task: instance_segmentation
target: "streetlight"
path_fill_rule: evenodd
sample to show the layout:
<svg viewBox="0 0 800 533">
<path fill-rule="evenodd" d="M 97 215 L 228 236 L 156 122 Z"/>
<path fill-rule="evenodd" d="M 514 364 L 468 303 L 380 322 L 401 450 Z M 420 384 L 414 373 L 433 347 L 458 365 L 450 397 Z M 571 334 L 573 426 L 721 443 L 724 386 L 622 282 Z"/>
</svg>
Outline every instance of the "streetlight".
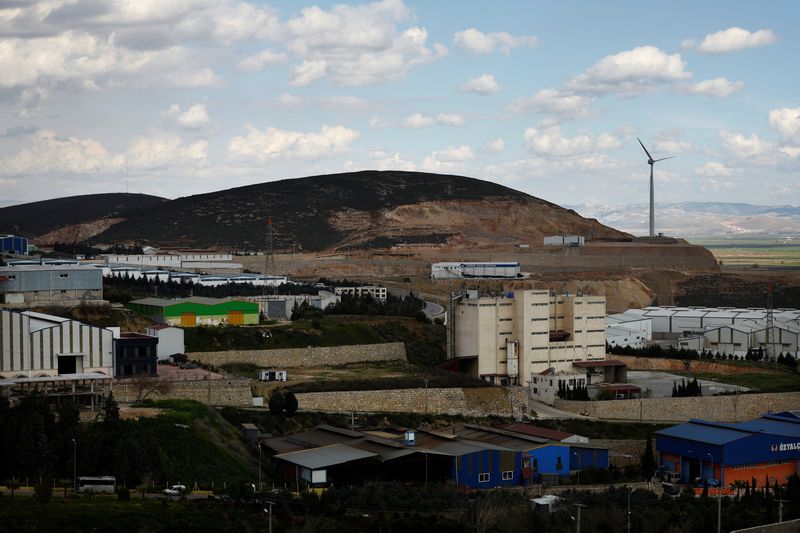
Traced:
<svg viewBox="0 0 800 533">
<path fill-rule="evenodd" d="M 577 481 L 577 484 L 580 485 L 580 474 L 582 463 L 582 456 L 576 451 L 572 451 L 572 454 L 578 457 Z"/>
<path fill-rule="evenodd" d="M 258 482 L 259 492 L 263 491 L 262 490 L 262 461 L 262 451 L 261 444 L 259 441 L 257 444 L 258 446 L 259 455 L 258 478 Z"/>
<path fill-rule="evenodd" d="M 71 438 L 74 446 L 73 469 L 74 493 L 76 495 L 78 491 L 77 478 L 77 442 L 75 438 Z"/>
</svg>

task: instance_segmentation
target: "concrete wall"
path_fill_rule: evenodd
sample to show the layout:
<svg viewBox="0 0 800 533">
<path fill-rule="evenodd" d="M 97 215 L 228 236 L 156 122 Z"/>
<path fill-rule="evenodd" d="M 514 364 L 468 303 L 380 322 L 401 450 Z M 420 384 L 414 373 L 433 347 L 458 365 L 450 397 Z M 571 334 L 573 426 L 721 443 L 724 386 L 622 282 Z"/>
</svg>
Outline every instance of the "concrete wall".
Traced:
<svg viewBox="0 0 800 533">
<path fill-rule="evenodd" d="M 742 421 L 756 418 L 767 412 L 776 412 L 795 409 L 800 405 L 800 392 L 753 394 L 684 398 L 649 398 L 638 400 L 585 401 L 568 401 L 555 399 L 555 408 L 602 419 L 636 420 L 672 422 L 683 422 L 693 418 L 698 418 L 715 421 Z"/>
<path fill-rule="evenodd" d="M 758 374 L 769 373 L 782 374 L 782 371 L 752 366 L 735 365 L 705 360 L 697 360 L 685 361 L 676 359 L 639 357 L 609 354 L 607 358 L 618 360 L 626 364 L 629 370 L 680 371 L 691 370 L 695 372 L 706 372 L 728 374 L 747 374 L 751 373 Z"/>
<path fill-rule="evenodd" d="M 291 349 L 261 350 L 236 350 L 216 352 L 194 352 L 187 354 L 189 359 L 216 366 L 232 363 L 249 363 L 264 368 L 288 368 L 334 366 L 360 362 L 406 361 L 405 345 L 401 342 L 380 344 L 340 346 L 332 347 L 314 347 Z"/>
<path fill-rule="evenodd" d="M 492 415 L 512 417 L 514 409 L 518 415 L 525 402 L 525 394 L 523 389 L 510 389 L 485 387 L 472 389 L 450 388 L 408 389 L 369 391 L 359 391 L 304 393 L 296 394 L 300 409 L 306 411 L 341 412 L 402 412 L 459 415 L 481 417 Z"/>
<path fill-rule="evenodd" d="M 147 399 L 181 399 L 192 400 L 216 406 L 252 407 L 252 397 L 249 379 L 223 379 L 221 380 L 167 381 L 152 380 L 152 382 L 167 383 L 165 393 L 154 392 L 148 395 Z M 118 382 L 113 385 L 113 393 L 116 400 L 122 403 L 131 403 L 137 400 L 140 391 L 138 386 L 130 380 Z M 152 387 L 145 384 L 144 390 L 149 391 Z"/>
</svg>

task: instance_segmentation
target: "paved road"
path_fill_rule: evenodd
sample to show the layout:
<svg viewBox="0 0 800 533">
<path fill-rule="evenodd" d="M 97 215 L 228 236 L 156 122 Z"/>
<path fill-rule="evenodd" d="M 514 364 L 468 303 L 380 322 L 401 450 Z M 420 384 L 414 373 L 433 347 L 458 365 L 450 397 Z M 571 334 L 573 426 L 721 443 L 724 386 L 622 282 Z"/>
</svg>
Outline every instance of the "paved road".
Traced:
<svg viewBox="0 0 800 533">
<path fill-rule="evenodd" d="M 536 418 L 543 419 L 566 419 L 571 418 L 593 420 L 591 417 L 557 409 L 554 407 L 540 402 L 529 400 L 528 405 L 529 411 L 533 410 L 536 414 Z"/>
<path fill-rule="evenodd" d="M 425 314 L 430 320 L 443 315 L 445 311 L 445 308 L 436 302 L 426 301 L 426 308 L 423 310 Z M 388 288 L 389 292 L 393 295 L 403 297 L 408 296 L 410 290 L 401 288 Z"/>
</svg>

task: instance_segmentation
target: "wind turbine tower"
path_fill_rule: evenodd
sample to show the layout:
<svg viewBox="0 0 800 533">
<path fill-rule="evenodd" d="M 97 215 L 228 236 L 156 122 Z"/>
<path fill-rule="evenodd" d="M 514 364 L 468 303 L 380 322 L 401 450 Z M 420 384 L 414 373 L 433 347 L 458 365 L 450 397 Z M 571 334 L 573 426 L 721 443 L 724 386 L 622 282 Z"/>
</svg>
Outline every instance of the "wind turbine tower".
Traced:
<svg viewBox="0 0 800 533">
<path fill-rule="evenodd" d="M 676 156 L 671 156 L 658 159 L 654 159 L 641 141 L 637 136 L 639 143 L 648 157 L 648 163 L 650 166 L 650 193 L 649 216 L 649 237 L 655 237 L 655 224 L 654 201 L 654 191 L 653 168 L 655 163 L 661 161 L 675 157 Z"/>
</svg>

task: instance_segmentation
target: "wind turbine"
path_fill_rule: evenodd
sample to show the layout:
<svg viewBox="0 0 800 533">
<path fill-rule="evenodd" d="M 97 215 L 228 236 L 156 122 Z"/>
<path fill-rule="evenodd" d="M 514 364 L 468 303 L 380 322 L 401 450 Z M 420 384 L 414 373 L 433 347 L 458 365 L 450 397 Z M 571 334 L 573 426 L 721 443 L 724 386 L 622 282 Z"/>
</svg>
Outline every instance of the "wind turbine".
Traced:
<svg viewBox="0 0 800 533">
<path fill-rule="evenodd" d="M 648 157 L 648 163 L 650 166 L 650 195 L 649 218 L 649 236 L 654 238 L 655 234 L 654 198 L 654 191 L 653 168 L 655 163 L 661 161 L 675 157 L 676 156 L 671 156 L 658 159 L 654 159 L 645 147 L 641 140 L 637 137 L 639 143 Z"/>
</svg>

